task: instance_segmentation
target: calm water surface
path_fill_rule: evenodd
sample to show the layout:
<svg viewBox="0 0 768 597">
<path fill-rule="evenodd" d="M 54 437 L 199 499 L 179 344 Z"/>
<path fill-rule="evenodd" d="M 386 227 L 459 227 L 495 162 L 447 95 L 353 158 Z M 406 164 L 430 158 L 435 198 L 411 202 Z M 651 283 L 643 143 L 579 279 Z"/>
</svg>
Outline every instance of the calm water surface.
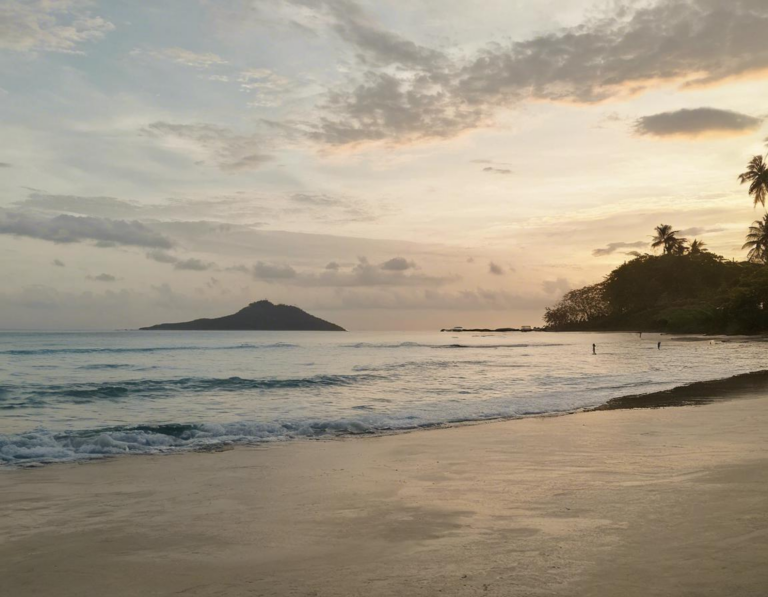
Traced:
<svg viewBox="0 0 768 597">
<path fill-rule="evenodd" d="M 257 442 L 414 428 L 439 424 L 570 411 L 598 405 L 614 397 L 656 391 L 696 381 L 716 379 L 765 368 L 766 344 L 750 341 L 621 334 L 510 333 L 506 334 L 257 332 L 166 332 L 34 333 L 0 332 L 0 462 L 14 463 L 92 458 L 113 454 L 170 451 L 226 442 Z M 592 342 L 597 344 L 598 355 L 591 355 Z"/>
</svg>

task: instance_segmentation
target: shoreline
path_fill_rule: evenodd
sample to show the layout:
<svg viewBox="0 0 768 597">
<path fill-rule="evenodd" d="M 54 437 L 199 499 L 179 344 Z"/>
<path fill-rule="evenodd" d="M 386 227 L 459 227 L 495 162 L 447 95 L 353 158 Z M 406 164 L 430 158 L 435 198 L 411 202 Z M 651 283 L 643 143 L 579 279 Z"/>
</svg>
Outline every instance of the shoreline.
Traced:
<svg viewBox="0 0 768 597">
<path fill-rule="evenodd" d="M 768 582 L 768 435 L 768 393 L 760 386 L 741 384 L 728 402 L 715 401 L 702 407 L 613 409 L 433 429 L 433 433 L 403 433 L 315 442 L 287 442 L 268 446 L 238 446 L 230 451 L 107 459 L 84 466 L 74 463 L 34 470 L 11 469 L 0 478 L 0 593 L 16 596 L 82 597 L 186 594 L 195 597 L 273 595 L 325 597 L 411 595 L 613 596 L 730 595 L 762 597 Z"/>
<path fill-rule="evenodd" d="M 750 394 L 768 395 L 768 369 L 712 380 L 693 382 L 669 389 L 642 394 L 631 394 L 614 398 L 601 405 L 570 410 L 480 419 L 450 421 L 408 428 L 382 429 L 356 433 L 349 432 L 317 437 L 287 437 L 276 440 L 230 441 L 142 453 L 120 453 L 67 460 L 0 462 L 0 476 L 6 471 L 18 469 L 35 469 L 54 465 L 89 464 L 137 456 L 169 456 L 182 454 L 211 453 L 251 447 L 266 448 L 270 446 L 298 442 L 322 442 L 395 436 L 423 432 L 532 419 L 558 417 L 609 410 L 619 410 L 673 408 L 688 406 L 700 406 L 718 402 L 740 399 Z M 130 430 L 141 428 L 137 426 L 124 428 Z M 113 431 L 112 427 L 98 431 Z"/>
<path fill-rule="evenodd" d="M 604 404 L 586 411 L 619 410 L 646 408 L 661 408 L 705 405 L 720 401 L 739 399 L 751 394 L 768 395 L 768 370 L 760 370 L 719 379 L 695 382 L 678 386 L 668 390 L 664 390 L 643 394 L 635 394 L 614 398 Z"/>
</svg>

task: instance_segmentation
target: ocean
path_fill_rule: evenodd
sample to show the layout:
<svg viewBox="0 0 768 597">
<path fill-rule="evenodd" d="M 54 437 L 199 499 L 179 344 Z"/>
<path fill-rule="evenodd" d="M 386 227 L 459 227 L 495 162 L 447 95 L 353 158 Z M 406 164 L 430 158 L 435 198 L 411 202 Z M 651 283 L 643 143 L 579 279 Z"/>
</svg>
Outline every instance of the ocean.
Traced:
<svg viewBox="0 0 768 597">
<path fill-rule="evenodd" d="M 516 333 L 494 334 L 479 333 L 353 332 L 135 332 L 0 332 L 0 462 L 2 466 L 92 459 L 121 454 L 146 454 L 210 448 L 237 443 L 257 443 L 405 430 L 465 422 L 569 412 L 602 404 L 613 398 L 663 390 L 694 382 L 724 378 L 765 368 L 765 343 L 735 338 L 674 337 L 649 334 Z"/>
</svg>

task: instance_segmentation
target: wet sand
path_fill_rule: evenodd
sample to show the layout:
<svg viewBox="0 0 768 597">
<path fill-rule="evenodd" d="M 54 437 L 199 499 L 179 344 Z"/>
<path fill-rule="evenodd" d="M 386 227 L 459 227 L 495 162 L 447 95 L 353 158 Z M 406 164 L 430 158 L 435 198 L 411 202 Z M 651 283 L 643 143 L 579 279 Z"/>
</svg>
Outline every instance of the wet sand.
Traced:
<svg viewBox="0 0 768 597">
<path fill-rule="evenodd" d="M 768 396 L 768 371 L 764 370 L 735 376 L 726 379 L 698 382 L 663 391 L 640 395 L 631 395 L 614 399 L 593 410 L 606 410 L 648 408 L 658 408 L 710 404 L 714 402 L 725 401 L 746 397 Z"/>
<path fill-rule="evenodd" d="M 764 597 L 768 592 L 768 396 L 762 381 L 756 386 L 743 385 L 727 395 L 741 399 L 680 408 L 611 410 L 502 422 L 370 438 L 246 447 L 223 452 L 123 458 L 83 465 L 57 465 L 41 469 L 0 471 L 0 595 L 11 597 L 235 596 L 364 596 L 420 595 Z"/>
</svg>

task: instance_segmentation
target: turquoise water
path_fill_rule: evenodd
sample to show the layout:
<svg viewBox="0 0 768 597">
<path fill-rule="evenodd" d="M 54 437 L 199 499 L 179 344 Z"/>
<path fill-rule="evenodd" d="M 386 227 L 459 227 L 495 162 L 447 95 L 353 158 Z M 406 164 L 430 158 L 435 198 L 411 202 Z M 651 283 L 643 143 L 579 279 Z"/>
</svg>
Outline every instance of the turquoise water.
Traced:
<svg viewBox="0 0 768 597">
<path fill-rule="evenodd" d="M 568 411 L 599 405 L 614 397 L 660 390 L 696 381 L 716 379 L 765 368 L 766 345 L 760 342 L 623 334 L 510 333 L 506 334 L 255 332 L 168 332 L 34 333 L 0 332 L 0 461 L 7 464 L 95 458 L 113 454 L 173 451 L 231 442 L 259 442 L 416 428 L 443 424 Z M 599 354 L 591 355 L 593 342 Z"/>
</svg>

